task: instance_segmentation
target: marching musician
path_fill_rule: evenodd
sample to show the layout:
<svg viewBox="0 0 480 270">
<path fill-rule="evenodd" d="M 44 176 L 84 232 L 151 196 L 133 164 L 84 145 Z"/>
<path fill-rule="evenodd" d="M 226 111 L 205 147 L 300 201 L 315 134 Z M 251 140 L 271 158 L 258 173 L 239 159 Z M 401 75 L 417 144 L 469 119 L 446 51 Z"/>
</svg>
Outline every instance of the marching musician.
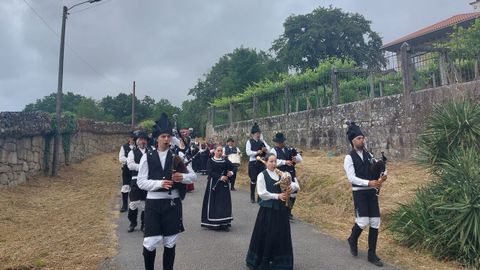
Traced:
<svg viewBox="0 0 480 270">
<path fill-rule="evenodd" d="M 295 182 L 291 182 L 290 186 L 284 191 L 276 183 L 281 180 L 279 175 L 274 171 L 278 161 L 273 153 L 268 153 L 265 158 L 266 162 L 266 169 L 259 173 L 257 179 L 257 191 L 260 199 L 259 204 L 260 205 L 251 238 L 246 258 L 247 267 L 252 270 L 261 269 L 277 269 L 288 270 L 293 269 L 293 252 L 288 208 L 284 202 L 289 199 L 289 194 L 299 187 Z"/>
<path fill-rule="evenodd" d="M 223 153 L 224 157 L 227 157 L 231 155 L 238 155 L 240 158 L 241 156 L 240 148 L 236 147 L 235 142 L 233 138 L 228 138 L 227 140 L 227 144 L 223 149 Z M 240 164 L 232 161 L 233 165 L 233 175 L 229 178 L 231 192 L 236 190 L 234 186 L 237 174 L 238 168 Z"/>
<path fill-rule="evenodd" d="M 385 181 L 387 177 L 386 175 L 381 176 L 380 179 L 374 179 L 371 168 L 372 158 L 371 154 L 365 150 L 364 135 L 358 126 L 353 121 L 349 126 L 347 132 L 347 136 L 352 148 L 349 154 L 344 158 L 344 168 L 348 179 L 352 186 L 354 206 L 356 215 L 355 222 L 348 240 L 350 251 L 353 256 L 358 256 L 358 240 L 363 230 L 369 225 L 368 246 L 368 261 L 377 266 L 381 267 L 383 264 L 376 254 L 377 241 L 378 237 L 378 231 L 380 224 L 380 211 L 376 189 L 380 188 L 382 181 Z"/>
<path fill-rule="evenodd" d="M 277 168 L 282 171 L 289 172 L 292 177 L 292 181 L 298 183 L 298 179 L 296 177 L 296 172 L 295 165 L 302 162 L 302 157 L 295 149 L 287 147 L 285 143 L 286 139 L 283 133 L 276 133 L 273 139 L 274 144 L 275 142 L 275 147 L 270 150 L 270 153 L 274 154 L 277 158 Z M 291 193 L 289 198 L 290 202 L 289 215 L 290 219 L 294 219 L 293 218 L 291 211 L 295 203 L 298 190 Z"/>
<path fill-rule="evenodd" d="M 140 161 L 137 183 L 139 188 L 148 191 L 145 208 L 145 226 L 143 246 L 143 252 L 145 267 L 146 270 L 154 269 L 154 265 L 156 254 L 156 250 L 159 245 L 164 245 L 163 262 L 163 269 L 168 270 L 172 270 L 174 264 L 176 243 L 178 234 L 184 231 L 182 216 L 182 200 L 185 196 L 186 190 L 185 184 L 193 183 L 196 179 L 196 175 L 191 169 L 186 167 L 181 158 L 173 153 L 169 148 L 173 135 L 170 123 L 166 114 L 162 113 L 160 120 L 157 121 L 153 131 L 153 137 L 157 138 L 157 146 L 155 150 L 150 151 L 143 155 Z"/>
<path fill-rule="evenodd" d="M 255 197 L 256 183 L 258 174 L 264 170 L 265 168 L 264 164 L 256 159 L 258 156 L 263 158 L 270 151 L 270 147 L 261 137 L 261 131 L 257 123 L 255 122 L 251 129 L 251 139 L 247 140 L 246 145 L 246 153 L 248 157 L 249 155 L 248 173 L 250 180 L 250 193 L 251 203 L 255 203 Z"/>
<path fill-rule="evenodd" d="M 139 165 L 142 156 L 149 150 L 148 141 L 148 136 L 146 132 L 140 131 L 134 132 L 135 138 L 135 146 L 132 151 L 129 152 L 127 159 L 127 165 L 132 175 L 132 179 L 130 185 L 131 189 L 129 195 L 130 200 L 128 212 L 128 218 L 130 222 L 128 233 L 133 232 L 137 224 L 138 212 L 140 208 L 141 213 L 140 217 L 141 221 L 140 231 L 144 231 L 144 213 L 145 203 L 147 192 L 138 188 L 137 182 Z"/>
<path fill-rule="evenodd" d="M 128 205 L 128 196 L 130 191 L 131 173 L 127 165 L 127 158 L 129 153 L 135 146 L 135 140 L 133 132 L 130 132 L 128 136 L 128 142 L 122 145 L 119 152 L 119 161 L 122 165 L 122 185 L 121 189 L 122 199 L 122 206 L 119 212 L 126 212 Z"/>
</svg>

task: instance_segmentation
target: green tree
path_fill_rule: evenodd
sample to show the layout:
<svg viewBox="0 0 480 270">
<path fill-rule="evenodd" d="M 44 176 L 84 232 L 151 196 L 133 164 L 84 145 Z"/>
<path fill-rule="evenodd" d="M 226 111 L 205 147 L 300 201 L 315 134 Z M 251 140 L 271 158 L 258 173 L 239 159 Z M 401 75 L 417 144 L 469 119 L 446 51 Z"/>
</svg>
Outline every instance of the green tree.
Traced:
<svg viewBox="0 0 480 270">
<path fill-rule="evenodd" d="M 47 96 L 46 96 L 41 99 L 37 99 L 35 103 L 28 104 L 23 111 L 42 111 L 50 113 L 54 113 L 56 110 L 56 100 L 57 94 L 53 93 Z M 62 98 L 62 110 L 70 112 L 75 113 L 77 107 L 81 102 L 87 98 L 81 95 L 75 94 L 71 92 L 66 92 L 68 93 L 63 93 Z"/>
<path fill-rule="evenodd" d="M 451 40 L 439 46 L 443 47 L 447 47 L 451 50 L 450 54 L 453 58 L 468 59 L 478 59 L 480 56 L 480 46 L 477 45 L 480 44 L 480 19 L 477 19 L 474 24 L 467 28 L 460 27 L 456 27 L 454 33 L 451 34 Z"/>
<path fill-rule="evenodd" d="M 340 59 L 353 59 L 357 64 L 367 66 L 372 68 L 381 66 L 385 64 L 385 60 L 380 49 L 382 42 L 380 36 L 370 28 L 371 22 L 367 20 L 361 15 L 357 13 L 346 13 L 338 8 L 334 8 L 330 6 L 329 8 L 320 7 L 305 15 L 293 15 L 288 17 L 284 23 L 284 32 L 278 39 L 274 41 L 271 50 L 275 52 L 282 65 L 289 68 L 294 68 L 300 71 L 304 71 L 309 68 L 313 69 L 317 67 L 319 63 L 331 57 L 336 57 Z"/>
</svg>

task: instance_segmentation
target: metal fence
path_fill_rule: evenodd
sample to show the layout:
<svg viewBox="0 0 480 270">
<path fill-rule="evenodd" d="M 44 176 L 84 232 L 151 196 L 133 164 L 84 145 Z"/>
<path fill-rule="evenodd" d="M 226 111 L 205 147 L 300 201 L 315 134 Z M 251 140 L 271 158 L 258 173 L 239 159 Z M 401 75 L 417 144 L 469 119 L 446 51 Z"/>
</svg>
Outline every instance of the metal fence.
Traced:
<svg viewBox="0 0 480 270">
<path fill-rule="evenodd" d="M 319 77 L 312 81 L 291 85 L 286 84 L 282 90 L 267 94 L 255 95 L 249 100 L 241 102 L 231 103 L 227 106 L 210 108 L 209 121 L 214 125 L 230 124 L 237 121 L 246 120 L 291 113 L 368 99 L 410 92 L 457 83 L 472 81 L 480 78 L 478 57 L 471 59 L 449 59 L 448 51 L 444 49 L 428 48 L 411 48 L 405 43 L 399 53 L 389 53 L 385 55 L 387 65 L 381 69 L 373 70 L 362 68 L 337 69 L 333 67 L 328 75 Z M 402 65 L 405 61 L 408 65 Z"/>
</svg>

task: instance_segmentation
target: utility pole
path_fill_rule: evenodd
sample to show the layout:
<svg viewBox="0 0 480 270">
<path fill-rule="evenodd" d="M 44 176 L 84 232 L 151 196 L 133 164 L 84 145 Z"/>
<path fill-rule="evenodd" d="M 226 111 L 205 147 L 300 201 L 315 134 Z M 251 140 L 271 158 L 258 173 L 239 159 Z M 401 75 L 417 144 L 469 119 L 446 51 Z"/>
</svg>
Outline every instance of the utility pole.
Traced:
<svg viewBox="0 0 480 270">
<path fill-rule="evenodd" d="M 135 90 L 135 81 L 133 81 L 133 86 L 132 101 L 132 105 L 131 103 L 132 109 L 131 122 L 132 130 L 135 126 L 135 95 L 136 97 Z"/>
</svg>

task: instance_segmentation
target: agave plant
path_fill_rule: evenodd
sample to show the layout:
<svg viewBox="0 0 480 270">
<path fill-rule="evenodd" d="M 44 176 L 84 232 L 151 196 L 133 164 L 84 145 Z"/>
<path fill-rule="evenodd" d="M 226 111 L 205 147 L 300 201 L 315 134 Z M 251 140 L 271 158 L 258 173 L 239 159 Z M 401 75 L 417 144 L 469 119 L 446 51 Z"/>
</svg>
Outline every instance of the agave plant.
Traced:
<svg viewBox="0 0 480 270">
<path fill-rule="evenodd" d="M 390 230 L 394 233 L 396 239 L 411 248 L 428 250 L 434 255 L 442 259 L 456 260 L 468 267 L 480 268 L 480 107 L 463 101 L 436 107 L 424 134 L 420 136 L 418 160 L 438 176 L 432 183 L 418 190 L 415 197 L 411 202 L 402 205 L 391 216 Z"/>
</svg>

